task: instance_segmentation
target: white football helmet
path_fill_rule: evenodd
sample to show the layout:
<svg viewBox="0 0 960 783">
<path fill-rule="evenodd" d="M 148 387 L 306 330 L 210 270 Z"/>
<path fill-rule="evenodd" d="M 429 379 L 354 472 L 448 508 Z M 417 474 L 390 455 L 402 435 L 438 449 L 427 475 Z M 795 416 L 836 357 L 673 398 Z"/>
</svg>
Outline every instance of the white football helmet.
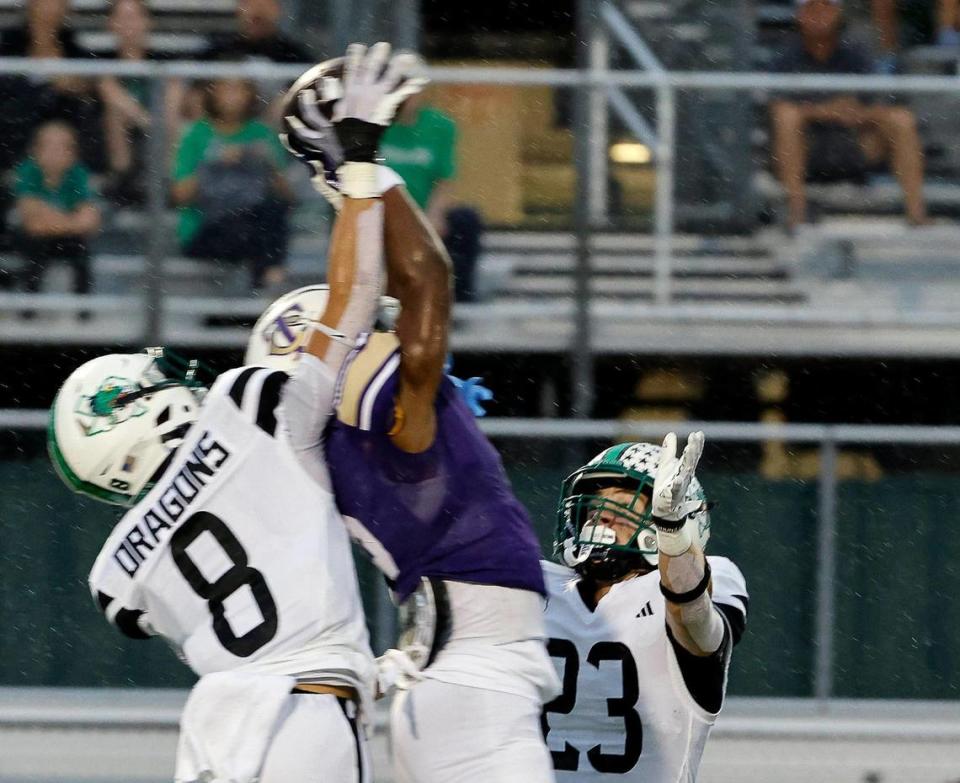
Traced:
<svg viewBox="0 0 960 783">
<path fill-rule="evenodd" d="M 270 304 L 253 327 L 243 364 L 267 367 L 292 373 L 301 354 L 308 335 L 308 327 L 313 322 L 319 321 L 325 311 L 329 295 L 329 286 L 321 284 L 298 289 L 285 294 Z M 381 296 L 375 329 L 382 331 L 391 331 L 399 313 L 399 301 L 392 297 Z"/>
<path fill-rule="evenodd" d="M 61 387 L 52 406 L 47 439 L 50 458 L 62 480 L 75 491 L 105 502 L 121 505 L 132 505 L 150 488 L 157 472 L 180 444 L 191 424 L 196 420 L 205 390 L 196 378 L 197 363 L 187 364 L 160 349 L 149 349 L 144 353 L 106 355 L 87 362 L 75 370 Z"/>
</svg>

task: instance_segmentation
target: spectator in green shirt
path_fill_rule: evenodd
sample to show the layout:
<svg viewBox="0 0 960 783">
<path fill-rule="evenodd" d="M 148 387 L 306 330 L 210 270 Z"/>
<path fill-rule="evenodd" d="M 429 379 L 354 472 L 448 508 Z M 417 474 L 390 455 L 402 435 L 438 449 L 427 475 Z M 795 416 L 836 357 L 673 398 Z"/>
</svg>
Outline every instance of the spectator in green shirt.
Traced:
<svg viewBox="0 0 960 783">
<path fill-rule="evenodd" d="M 76 293 L 88 293 L 90 289 L 90 268 L 89 240 L 100 230 L 101 216 L 86 168 L 79 162 L 76 135 L 72 127 L 61 121 L 50 121 L 40 126 L 35 133 L 30 157 L 17 167 L 14 191 L 20 226 L 15 238 L 15 245 L 28 262 L 25 277 L 27 291 L 34 292 L 39 290 L 44 270 L 51 260 L 62 259 L 71 262 L 75 270 L 74 289 Z"/>
<path fill-rule="evenodd" d="M 186 129 L 177 152 L 174 169 L 173 200 L 180 208 L 178 236 L 183 252 L 190 257 L 250 263 L 254 288 L 277 285 L 283 282 L 287 240 L 287 215 L 292 193 L 283 173 L 286 154 L 273 130 L 256 119 L 257 97 L 254 85 L 243 79 L 220 79 L 207 86 L 206 105 L 207 117 L 194 123 Z"/>
<path fill-rule="evenodd" d="M 397 118 L 384 134 L 379 148 L 387 163 L 402 177 L 411 196 L 426 213 L 432 224 L 444 241 L 454 266 L 456 300 L 464 303 L 476 299 L 474 281 L 476 264 L 480 251 L 482 221 L 474 209 L 456 203 L 453 186 L 456 175 L 456 154 L 457 130 L 455 122 L 441 111 L 424 106 L 424 99 L 421 93 L 408 99 L 398 112 Z"/>
</svg>

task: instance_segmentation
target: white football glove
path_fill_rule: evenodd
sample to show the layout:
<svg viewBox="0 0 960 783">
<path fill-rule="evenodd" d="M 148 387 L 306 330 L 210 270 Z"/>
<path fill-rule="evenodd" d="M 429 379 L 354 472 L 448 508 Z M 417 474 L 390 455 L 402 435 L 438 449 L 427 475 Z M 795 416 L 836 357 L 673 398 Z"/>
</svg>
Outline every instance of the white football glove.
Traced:
<svg viewBox="0 0 960 783">
<path fill-rule="evenodd" d="M 391 47 L 389 43 L 379 42 L 368 49 L 361 44 L 352 44 L 348 46 L 344 62 L 343 81 L 343 96 L 334 109 L 333 120 L 335 124 L 347 119 L 353 119 L 386 127 L 391 123 L 400 104 L 410 96 L 421 91 L 428 81 L 423 60 L 414 53 L 402 52 L 390 57 Z"/>
<path fill-rule="evenodd" d="M 690 434 L 682 455 L 677 458 L 677 438 L 675 433 L 668 433 L 663 442 L 653 489 L 652 502 L 653 521 L 659 527 L 674 529 L 681 527 L 689 515 L 701 508 L 702 500 L 684 500 L 704 447 L 704 435 L 701 430 Z"/>
<path fill-rule="evenodd" d="M 401 650 L 392 648 L 387 650 L 375 660 L 378 668 L 377 683 L 377 698 L 387 696 L 395 690 L 406 690 L 424 678 L 420 669 L 408 653 Z"/>
<path fill-rule="evenodd" d="M 332 121 L 343 151 L 345 162 L 373 163 L 376 159 L 380 137 L 393 119 L 400 104 L 410 96 L 420 91 L 427 83 L 421 59 L 414 54 L 403 53 L 390 57 L 391 46 L 381 41 L 368 49 L 361 44 L 352 44 L 348 47 L 344 62 L 342 83 L 343 95 L 334 107 Z"/>
</svg>

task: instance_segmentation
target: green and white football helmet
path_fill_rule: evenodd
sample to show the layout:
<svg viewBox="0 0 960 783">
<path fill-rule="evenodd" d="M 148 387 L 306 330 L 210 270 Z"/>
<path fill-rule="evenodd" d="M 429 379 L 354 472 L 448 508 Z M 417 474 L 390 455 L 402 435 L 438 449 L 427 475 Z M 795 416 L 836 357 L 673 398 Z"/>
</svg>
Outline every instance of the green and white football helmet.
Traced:
<svg viewBox="0 0 960 783">
<path fill-rule="evenodd" d="M 87 362 L 75 370 L 61 387 L 52 406 L 48 429 L 48 452 L 58 475 L 72 490 L 109 503 L 127 506 L 132 505 L 151 487 L 157 473 L 179 445 L 197 416 L 206 390 L 196 377 L 198 368 L 197 362 L 186 362 L 158 348 L 135 354 L 110 354 Z"/>
<path fill-rule="evenodd" d="M 270 304 L 254 325 L 248 344 L 244 360 L 245 365 L 261 366 L 293 373 L 307 338 L 309 325 L 319 320 L 324 313 L 329 296 L 329 285 L 319 284 L 296 289 L 282 296 Z M 392 297 L 381 295 L 375 329 L 382 331 L 391 331 L 399 312 L 399 301 Z"/>
<path fill-rule="evenodd" d="M 594 578 L 616 580 L 635 569 L 650 570 L 658 565 L 657 534 L 652 522 L 652 506 L 650 500 L 661 453 L 661 446 L 650 443 L 622 443 L 605 450 L 569 476 L 563 483 L 558 506 L 554 553 L 559 562 Z M 684 501 L 700 501 L 699 509 L 688 516 L 685 524 L 693 540 L 705 548 L 710 532 L 710 517 L 705 493 L 699 481 L 694 476 L 684 497 Z M 598 522 L 605 511 L 637 525 L 636 530 L 627 543 L 617 544 L 614 530 Z M 600 496 L 598 491 L 607 487 L 615 487 L 634 491 L 632 500 L 625 504 Z M 636 511 L 637 500 L 644 495 L 649 501 Z"/>
</svg>

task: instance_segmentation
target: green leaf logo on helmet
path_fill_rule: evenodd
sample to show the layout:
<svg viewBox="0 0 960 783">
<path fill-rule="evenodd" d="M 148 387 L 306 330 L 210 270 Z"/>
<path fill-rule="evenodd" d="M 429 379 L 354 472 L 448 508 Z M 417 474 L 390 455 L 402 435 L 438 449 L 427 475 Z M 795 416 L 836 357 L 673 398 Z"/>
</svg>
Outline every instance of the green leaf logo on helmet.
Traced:
<svg viewBox="0 0 960 783">
<path fill-rule="evenodd" d="M 110 431 L 119 424 L 132 418 L 144 415 L 149 408 L 140 400 L 127 405 L 118 404 L 122 396 L 129 394 L 137 389 L 137 384 L 131 379 L 112 376 L 103 380 L 99 388 L 92 395 L 78 398 L 74 411 L 77 416 L 77 421 L 87 437 Z"/>
</svg>

